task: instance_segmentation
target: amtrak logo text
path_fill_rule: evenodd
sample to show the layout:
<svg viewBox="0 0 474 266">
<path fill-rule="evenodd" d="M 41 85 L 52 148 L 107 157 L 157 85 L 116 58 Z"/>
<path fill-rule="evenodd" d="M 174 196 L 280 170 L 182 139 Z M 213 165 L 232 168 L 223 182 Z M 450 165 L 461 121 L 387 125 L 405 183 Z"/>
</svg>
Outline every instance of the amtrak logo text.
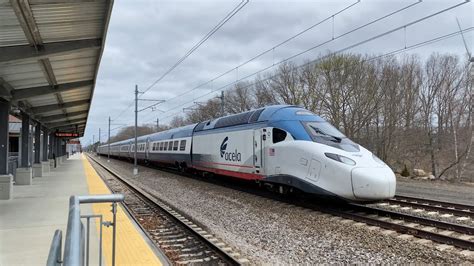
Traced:
<svg viewBox="0 0 474 266">
<path fill-rule="evenodd" d="M 220 147 L 220 154 L 221 158 L 223 158 L 227 161 L 236 161 L 240 162 L 241 160 L 241 153 L 237 151 L 237 149 L 236 148 L 234 152 L 228 152 L 226 151 L 227 147 L 227 143 L 229 139 L 228 137 L 225 137 Z"/>
</svg>

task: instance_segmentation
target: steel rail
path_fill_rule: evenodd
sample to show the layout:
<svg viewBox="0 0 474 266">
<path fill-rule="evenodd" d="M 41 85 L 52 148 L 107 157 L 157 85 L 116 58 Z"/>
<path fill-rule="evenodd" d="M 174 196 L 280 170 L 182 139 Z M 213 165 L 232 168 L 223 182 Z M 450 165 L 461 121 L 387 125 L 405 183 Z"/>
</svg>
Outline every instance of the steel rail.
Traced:
<svg viewBox="0 0 474 266">
<path fill-rule="evenodd" d="M 128 181 L 119 174 L 113 170 L 103 164 L 91 156 L 88 156 L 91 160 L 101 167 L 113 176 L 128 188 L 139 196 L 150 202 L 154 205 L 165 214 L 171 218 L 178 224 L 183 227 L 212 249 L 229 265 L 240 265 L 242 264 L 239 260 L 235 258 L 230 254 L 218 246 L 217 246 L 191 226 L 178 217 L 180 214 L 168 206 L 164 206 L 164 204 L 160 202 L 152 195 Z"/>
<path fill-rule="evenodd" d="M 462 234 L 474 235 L 474 227 L 471 227 L 458 224 L 450 223 L 442 221 L 426 218 L 413 215 L 401 213 L 373 207 L 357 204 L 350 204 L 351 209 L 368 213 L 373 214 L 384 217 L 389 217 L 394 219 L 398 219 L 409 222 L 417 223 L 421 225 L 428 226 L 432 226 L 440 229 L 453 231 Z"/>
<path fill-rule="evenodd" d="M 474 249 L 474 242 L 433 232 L 421 229 L 411 227 L 404 225 L 399 224 L 388 221 L 380 220 L 361 214 L 329 208 L 321 208 L 321 211 L 327 213 L 337 216 L 356 221 L 361 222 L 374 226 L 378 226 L 382 228 L 393 230 L 400 233 L 409 234 L 417 237 L 431 240 L 440 243 L 452 245 L 462 249 L 465 249 L 473 251 Z"/>
<path fill-rule="evenodd" d="M 417 207 L 423 209 L 444 212 L 450 213 L 457 216 L 464 216 L 474 218 L 474 206 L 455 203 L 449 202 L 440 201 L 429 199 L 413 197 L 396 195 L 394 199 L 387 200 L 387 202 L 400 205 L 412 207 Z"/>
</svg>

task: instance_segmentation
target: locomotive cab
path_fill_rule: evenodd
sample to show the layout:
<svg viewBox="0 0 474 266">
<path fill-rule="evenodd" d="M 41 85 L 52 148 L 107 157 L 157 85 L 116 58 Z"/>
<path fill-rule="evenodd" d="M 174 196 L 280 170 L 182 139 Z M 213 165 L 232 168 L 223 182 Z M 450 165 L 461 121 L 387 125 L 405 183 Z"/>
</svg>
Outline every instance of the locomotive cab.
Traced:
<svg viewBox="0 0 474 266">
<path fill-rule="evenodd" d="M 371 201 L 394 197 L 396 184 L 395 175 L 388 166 L 369 151 L 348 138 L 328 122 L 304 109 L 296 107 L 289 107 L 278 110 L 271 116 L 268 131 L 276 135 L 271 138 L 281 141 L 266 142 L 268 148 L 265 168 L 266 178 L 269 181 L 296 187 L 304 192 L 327 196 L 334 196 L 355 201 Z"/>
</svg>

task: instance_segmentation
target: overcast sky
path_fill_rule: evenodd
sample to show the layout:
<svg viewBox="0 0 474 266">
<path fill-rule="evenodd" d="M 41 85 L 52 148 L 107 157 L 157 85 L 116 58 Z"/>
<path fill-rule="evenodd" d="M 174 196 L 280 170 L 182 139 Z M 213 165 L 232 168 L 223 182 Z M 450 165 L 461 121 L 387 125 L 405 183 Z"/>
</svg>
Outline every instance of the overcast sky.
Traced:
<svg viewBox="0 0 474 266">
<path fill-rule="evenodd" d="M 114 5 L 85 134 L 82 143 L 88 145 L 94 134 L 97 141 L 99 128 L 103 129 L 101 141 L 106 141 L 107 120 L 111 115 L 113 124 L 134 124 L 133 106 L 124 111 L 132 102 L 135 83 L 142 90 L 148 87 L 164 73 L 236 6 L 241 1 L 183 1 L 169 0 L 165 1 L 147 0 L 136 1 L 116 0 Z M 306 1 L 251 1 L 208 40 L 167 76 L 148 91 L 142 98 L 167 100 L 179 95 L 236 67 L 249 59 L 356 2 L 357 0 L 322 1 L 318 0 Z M 337 39 L 292 59 L 296 63 L 318 58 L 322 54 L 336 51 L 462 2 L 464 0 L 426 0 L 403 11 L 343 37 L 336 38 L 342 34 L 418 1 L 397 1 L 363 0 L 348 9 L 327 21 L 285 44 L 220 78 L 191 92 L 159 105 L 160 111 L 146 111 L 139 113 L 139 123 L 154 123 L 158 117 L 161 123 L 168 123 L 174 114 L 182 113 L 182 108 L 193 105 L 193 101 L 204 101 L 217 95 L 220 88 L 228 84 L 333 38 Z M 456 17 L 464 28 L 473 27 L 473 3 L 469 2 L 449 11 L 347 51 L 372 55 L 382 54 L 457 31 Z M 465 49 L 460 35 L 440 42 L 406 52 L 416 53 L 425 58 L 434 52 L 453 53 L 464 57 Z M 464 34 L 472 52 L 474 30 Z M 151 103 L 142 101 L 141 107 Z"/>
</svg>

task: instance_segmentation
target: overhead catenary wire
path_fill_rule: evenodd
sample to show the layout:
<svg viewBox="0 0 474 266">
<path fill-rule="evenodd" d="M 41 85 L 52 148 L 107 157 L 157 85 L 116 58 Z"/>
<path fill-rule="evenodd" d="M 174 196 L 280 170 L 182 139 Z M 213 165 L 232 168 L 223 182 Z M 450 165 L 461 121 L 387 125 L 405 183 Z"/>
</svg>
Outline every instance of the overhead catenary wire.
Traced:
<svg viewBox="0 0 474 266">
<path fill-rule="evenodd" d="M 227 87 L 234 85 L 243 80 L 256 75 L 265 71 L 275 66 L 286 62 L 292 59 L 310 51 L 320 47 L 342 37 L 352 33 L 374 23 L 379 21 L 384 18 L 385 18 L 398 11 L 395 11 L 390 13 L 365 24 L 350 30 L 344 33 L 337 36 L 333 39 L 332 38 L 296 54 L 286 58 L 278 62 L 239 79 L 223 86 L 215 89 L 197 98 L 195 98 L 191 101 L 178 105 L 165 111 L 164 113 L 180 108 L 187 104 L 217 91 L 225 89 Z M 458 7 L 469 2 L 465 1 L 446 8 L 431 14 L 415 20 L 398 27 L 392 29 L 364 40 L 356 43 L 337 51 L 336 54 L 356 47 L 362 45 L 366 43 L 380 38 L 405 28 L 421 22 L 430 18 Z M 312 61 L 322 60 L 319 58 Z M 405 8 L 401 8 L 404 10 Z"/>
<path fill-rule="evenodd" d="M 400 29 L 420 22 L 429 18 L 457 7 L 468 2 L 469 1 L 465 1 L 465 2 L 455 5 L 437 12 L 430 15 L 417 20 L 413 21 L 402 26 L 383 33 L 361 42 L 357 43 L 331 54 L 332 55 L 336 54 L 363 44 L 379 38 L 394 32 Z M 456 32 L 450 34 L 431 39 L 427 41 L 421 42 L 417 44 L 408 46 L 406 48 L 398 49 L 387 54 L 380 56 L 375 57 L 380 59 L 380 57 L 398 53 L 417 48 L 421 46 L 427 45 L 444 39 L 452 37 L 451 34 L 458 35 L 460 32 Z M 258 74 L 270 68 L 265 68 L 258 71 L 253 74 L 249 75 L 224 86 L 216 89 L 197 98 L 194 98 L 193 101 L 200 98 L 204 97 L 212 93 L 223 89 L 249 77 Z M 289 60 L 306 52 L 315 48 L 317 46 L 313 46 L 313 47 L 307 50 L 285 59 L 277 63 L 278 64 Z M 169 109 L 164 113 L 166 113 L 172 110 L 190 103 L 191 102 L 187 102 L 173 108 Z M 161 119 L 165 119 L 180 113 L 180 112 L 166 116 Z M 346 35 L 356 30 L 355 28 L 349 32 L 344 33 L 343 35 Z M 461 32 L 471 31 L 473 28 L 469 28 L 462 31 Z M 308 63 L 313 63 L 316 61 L 322 59 L 317 59 Z M 368 22 L 371 24 L 376 22 Z"/>
<path fill-rule="evenodd" d="M 369 62 L 381 58 L 396 55 L 405 52 L 438 42 L 460 35 L 461 33 L 465 33 L 469 32 L 474 31 L 474 27 L 470 27 L 464 29 L 447 34 L 443 35 L 427 40 L 419 42 L 414 44 L 379 55 L 364 60 L 361 62 Z M 252 83 L 245 86 L 244 88 L 248 88 L 258 83 L 256 82 L 264 82 L 271 79 L 275 77 L 275 74 L 266 78 Z M 164 120 L 182 113 L 183 112 L 179 111 L 166 116 L 160 119 Z M 312 64 L 321 59 L 318 59 L 311 61 L 294 68 L 301 68 L 307 66 L 308 64 Z M 131 125 L 122 125 L 124 126 L 117 127 L 111 130 L 111 131 L 129 126 Z M 331 52 L 331 55 L 327 55 L 323 58 L 336 54 Z M 145 122 L 150 122 L 149 120 Z M 203 95 L 203 97 L 207 95 Z"/>
<path fill-rule="evenodd" d="M 172 66 L 157 79 L 150 85 L 146 89 L 141 92 L 143 94 L 148 91 L 158 83 L 170 73 L 206 41 L 226 23 L 242 9 L 250 0 L 241 0 L 241 2 L 231 11 L 216 25 L 198 42 L 189 50 Z M 125 109 L 121 111 L 117 117 L 119 117 L 135 104 L 133 100 Z"/>
<path fill-rule="evenodd" d="M 411 45 L 398 49 L 394 50 L 390 52 L 370 58 L 362 62 L 365 62 L 389 56 L 391 56 L 414 49 L 431 44 L 437 42 L 460 35 L 462 33 L 473 31 L 474 27 L 470 27 L 463 30 L 454 32 L 444 35 L 433 38 L 429 40 L 424 41 Z M 294 68 L 296 69 L 304 67 L 310 64 L 313 64 L 324 59 L 335 55 L 343 52 L 351 48 L 345 48 L 342 49 L 324 56 L 311 61 Z M 250 87 L 254 85 L 258 82 L 263 82 L 271 79 L 275 77 L 275 74 L 262 80 L 248 84 L 243 89 Z M 215 91 L 212 91 L 201 96 L 196 99 L 198 99 L 206 96 L 219 90 L 225 90 L 225 87 L 230 87 L 230 85 L 228 84 L 220 88 Z M 176 112 L 161 118 L 163 120 L 172 117 L 181 113 L 182 112 Z M 176 109 L 192 102 L 191 101 L 185 103 L 180 106 L 170 109 L 166 112 Z"/>
<path fill-rule="evenodd" d="M 396 14 L 406 10 L 422 2 L 423 1 L 419 0 L 415 2 L 403 7 L 393 11 L 389 13 L 364 24 L 337 36 L 332 35 L 332 38 L 308 49 L 287 58 L 277 63 L 273 62 L 273 64 L 249 76 L 252 76 L 267 70 L 277 65 L 281 64 L 301 55 L 315 49 L 332 42 L 357 31 L 367 27 L 384 19 L 386 19 Z M 339 14 L 360 2 L 358 1 L 329 16 L 317 23 L 302 31 L 291 37 L 271 48 L 257 55 L 243 63 L 221 74 L 216 77 L 193 88 L 169 99 L 166 101 L 168 102 L 174 99 L 182 97 L 186 94 L 206 85 L 227 74 L 237 69 L 242 66 L 251 62 L 257 58 L 267 53 L 284 44 L 305 32 L 326 21 L 333 18 L 335 15 Z M 248 76 L 241 79 L 236 79 L 236 81 L 222 87 L 220 88 L 224 88 L 230 85 L 236 84 L 238 82 L 247 78 Z M 448 10 L 458 6 L 449 7 Z M 466 2 L 458 4 L 460 5 L 466 3 Z M 178 106 L 182 108 L 183 104 Z M 215 90 L 210 93 L 217 91 Z M 211 93 L 205 94 L 207 95 Z M 190 102 L 184 103 L 186 104 Z"/>
<path fill-rule="evenodd" d="M 228 21 L 240 11 L 249 1 L 250 0 L 243 0 L 229 13 L 210 31 L 197 43 L 183 56 L 171 67 L 143 91 L 142 90 L 142 94 L 146 93 L 148 91 L 152 88 L 164 78 L 171 72 L 197 49 L 206 41 L 216 32 Z"/>
<path fill-rule="evenodd" d="M 327 17 L 308 27 L 294 35 L 293 35 L 279 43 L 264 51 L 256 55 L 242 63 L 232 68 L 201 84 L 186 91 L 167 100 L 167 102 L 178 98 L 197 89 L 206 85 L 220 78 L 241 67 L 270 52 L 273 52 L 275 48 L 277 48 L 285 44 L 320 25 L 334 17 L 349 9 L 359 3 L 361 2 L 359 0 L 347 6 Z M 415 4 L 408 6 L 409 8 Z M 420 2 L 416 2 L 418 3 L 414 3 L 417 4 Z M 402 9 L 406 9 L 406 7 Z"/>
<path fill-rule="evenodd" d="M 295 34 L 266 50 L 256 55 L 242 63 L 236 66 L 201 84 L 175 96 L 166 100 L 168 102 L 181 97 L 212 82 L 249 63 L 262 56 L 270 52 L 272 52 L 277 48 L 287 43 L 301 35 L 318 26 L 332 19 L 336 16 L 351 8 L 361 2 L 359 0 L 339 10 L 323 19 Z M 384 16 L 370 22 L 359 27 L 358 29 L 361 29 L 388 17 L 392 16 L 397 13 L 401 12 L 414 6 L 420 3 L 422 1 L 418 0 L 417 1 L 394 11 Z M 337 40 L 334 37 L 333 35 L 332 40 Z"/>
<path fill-rule="evenodd" d="M 346 11 L 360 2 L 360 0 L 345 7 L 321 20 L 284 40 L 268 49 L 256 55 L 242 63 L 230 69 L 207 81 L 173 97 L 166 100 L 168 102 L 181 97 L 214 81 L 245 65 L 266 54 L 283 45 L 314 28 L 332 19 L 336 16 Z M 360 26 L 350 31 L 340 35 L 336 37 L 332 36 L 332 39 L 318 45 L 320 46 L 336 40 L 355 31 L 359 30 L 401 12 L 421 3 L 421 0 L 417 0 L 416 2 L 410 4 L 389 13 L 385 15 Z M 273 66 L 278 65 L 273 62 Z M 317 48 L 318 47 L 314 47 L 310 50 Z M 236 82 L 240 79 L 236 78 Z M 268 68 L 263 69 L 267 70 Z"/>
</svg>

